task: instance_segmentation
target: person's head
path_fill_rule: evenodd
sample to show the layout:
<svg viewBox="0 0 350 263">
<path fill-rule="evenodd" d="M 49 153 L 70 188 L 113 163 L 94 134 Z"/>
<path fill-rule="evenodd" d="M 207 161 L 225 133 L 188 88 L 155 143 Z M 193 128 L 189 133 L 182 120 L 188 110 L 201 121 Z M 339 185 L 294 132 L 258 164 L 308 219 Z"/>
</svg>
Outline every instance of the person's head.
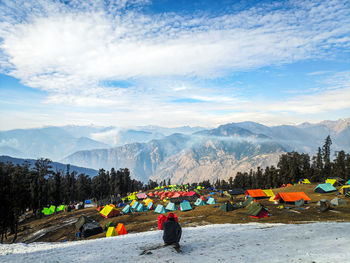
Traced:
<svg viewBox="0 0 350 263">
<path fill-rule="evenodd" d="M 168 218 L 168 220 L 173 221 L 175 220 L 175 215 L 173 213 L 169 213 Z"/>
</svg>

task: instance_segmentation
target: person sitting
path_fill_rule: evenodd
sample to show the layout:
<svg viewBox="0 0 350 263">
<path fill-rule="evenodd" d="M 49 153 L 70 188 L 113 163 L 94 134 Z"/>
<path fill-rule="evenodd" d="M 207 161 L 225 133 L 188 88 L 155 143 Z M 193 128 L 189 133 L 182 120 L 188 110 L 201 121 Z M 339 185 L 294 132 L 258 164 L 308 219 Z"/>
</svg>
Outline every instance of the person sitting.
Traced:
<svg viewBox="0 0 350 263">
<path fill-rule="evenodd" d="M 179 223 L 175 221 L 175 217 L 173 213 L 170 213 L 168 216 L 168 220 L 163 223 L 163 236 L 164 244 L 167 245 L 174 245 L 175 248 L 179 248 L 179 242 L 181 237 L 182 231 L 181 227 Z"/>
</svg>

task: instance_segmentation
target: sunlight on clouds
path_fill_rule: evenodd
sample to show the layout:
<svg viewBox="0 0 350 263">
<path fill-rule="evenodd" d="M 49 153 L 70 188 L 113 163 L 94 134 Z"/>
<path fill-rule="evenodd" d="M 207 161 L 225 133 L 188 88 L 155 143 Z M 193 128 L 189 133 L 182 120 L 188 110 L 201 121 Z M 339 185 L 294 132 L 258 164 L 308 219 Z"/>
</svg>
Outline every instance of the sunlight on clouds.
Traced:
<svg viewBox="0 0 350 263">
<path fill-rule="evenodd" d="M 45 103 L 82 108 L 101 107 L 110 111 L 110 115 L 89 114 L 75 115 L 84 120 L 134 122 L 146 124 L 155 122 L 169 126 L 169 115 L 172 123 L 204 125 L 212 118 L 215 124 L 245 118 L 253 119 L 266 118 L 272 122 L 283 119 L 276 117 L 278 111 L 287 114 L 313 114 L 349 108 L 349 73 L 328 80 L 329 90 L 314 90 L 312 95 L 296 96 L 282 102 L 262 101 L 256 98 L 246 98 L 238 94 L 222 91 L 221 87 L 209 88 L 204 85 L 192 85 L 190 79 L 206 80 L 263 67 L 332 56 L 332 48 L 350 48 L 350 25 L 349 6 L 340 1 L 313 3 L 308 1 L 301 3 L 292 1 L 287 4 L 290 8 L 277 8 L 273 5 L 267 5 L 265 10 L 255 7 L 239 12 L 214 16 L 210 14 L 198 14 L 188 17 L 175 14 L 147 15 L 142 13 L 140 7 L 150 1 L 138 0 L 116 0 L 107 5 L 105 1 L 88 1 L 76 0 L 67 5 L 54 1 L 19 1 L 15 3 L 5 0 L 0 12 L 0 71 L 19 79 L 27 86 L 43 90 L 48 94 Z M 106 81 L 122 81 L 133 80 L 136 84 L 129 88 L 109 87 L 100 84 Z M 157 83 L 166 78 L 180 80 L 174 85 Z M 322 75 L 329 72 L 309 72 L 310 76 Z M 200 103 L 188 103 L 178 104 L 187 100 Z"/>
</svg>

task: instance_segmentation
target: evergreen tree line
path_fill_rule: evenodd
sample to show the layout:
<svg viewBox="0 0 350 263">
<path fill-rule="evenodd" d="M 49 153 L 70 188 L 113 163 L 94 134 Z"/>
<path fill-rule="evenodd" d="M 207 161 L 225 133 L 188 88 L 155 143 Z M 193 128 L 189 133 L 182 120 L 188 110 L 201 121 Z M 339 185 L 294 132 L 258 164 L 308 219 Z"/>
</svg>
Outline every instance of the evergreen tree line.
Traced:
<svg viewBox="0 0 350 263">
<path fill-rule="evenodd" d="M 247 189 L 264 188 L 262 189 L 280 187 L 284 184 L 291 184 L 298 183 L 300 179 L 308 179 L 312 182 L 323 182 L 328 178 L 333 178 L 337 177 L 346 181 L 350 179 L 350 154 L 341 151 L 337 152 L 334 160 L 331 160 L 331 146 L 332 142 L 329 135 L 325 140 L 324 145 L 318 148 L 318 151 L 316 155 L 311 157 L 307 154 L 303 153 L 291 152 L 281 155 L 277 167 L 271 166 L 266 167 L 264 170 L 259 167 L 255 171 L 251 170 L 248 172 L 238 172 L 234 178 L 230 177 L 228 181 L 222 180 L 218 180 L 212 184 L 207 180 L 198 184 L 205 187 L 214 187 L 218 189 L 227 189 L 240 188 Z"/>
<path fill-rule="evenodd" d="M 11 233 L 15 233 L 14 240 L 16 239 L 19 219 L 27 210 L 32 210 L 35 217 L 42 216 L 41 212 L 43 208 L 51 205 L 69 204 L 85 200 L 89 198 L 95 198 L 96 200 L 107 199 L 118 194 L 124 196 L 129 192 L 137 191 L 144 188 L 150 188 L 149 185 L 144 186 L 142 182 L 130 178 L 130 173 L 127 168 L 123 169 L 107 171 L 100 169 L 98 175 L 92 178 L 84 174 L 78 174 L 74 171 L 70 172 L 70 167 L 68 164 L 66 171 L 52 171 L 51 162 L 49 159 L 40 159 L 36 161 L 33 170 L 28 162 L 21 165 L 14 165 L 11 163 L 0 163 L 0 222 L 1 244 L 9 229 Z M 158 186 L 157 182 L 153 182 L 153 187 Z"/>
</svg>

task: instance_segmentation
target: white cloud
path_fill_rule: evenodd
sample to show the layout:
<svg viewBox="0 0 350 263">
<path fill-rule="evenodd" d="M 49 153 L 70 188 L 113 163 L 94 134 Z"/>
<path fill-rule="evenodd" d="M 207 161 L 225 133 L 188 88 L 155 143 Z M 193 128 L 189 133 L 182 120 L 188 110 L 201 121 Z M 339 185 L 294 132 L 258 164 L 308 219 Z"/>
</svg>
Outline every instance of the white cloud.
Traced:
<svg viewBox="0 0 350 263">
<path fill-rule="evenodd" d="M 174 14 L 150 15 L 142 14 L 141 6 L 150 2 L 119 0 L 107 5 L 105 1 L 90 1 L 76 0 L 67 5 L 54 1 L 4 1 L 0 9 L 0 70 L 19 79 L 28 86 L 41 89 L 49 93 L 44 103 L 82 108 L 104 108 L 99 112 L 66 112 L 75 122 L 82 123 L 94 121 L 99 124 L 122 122 L 144 124 L 154 123 L 173 126 L 177 124 L 207 125 L 210 118 L 214 124 L 245 118 L 257 120 L 264 117 L 272 122 L 284 119 L 277 117 L 277 111 L 298 114 L 312 114 L 348 108 L 349 91 L 346 79 L 336 85 L 330 81 L 328 85 L 333 91 L 322 90 L 314 95 L 297 96 L 281 102 L 264 101 L 254 98 L 244 99 L 238 93 L 230 94 L 222 90 L 193 84 L 188 79 L 212 79 L 233 72 L 249 70 L 265 66 L 290 63 L 311 58 L 333 57 L 332 49 L 341 48 L 345 49 L 350 47 L 350 27 L 349 6 L 342 1 L 324 1 L 319 3 L 293 1 L 286 3 L 289 8 L 281 8 L 280 4 L 265 5 L 263 9 L 256 7 L 239 12 L 228 12 L 224 15 L 200 14 L 189 17 Z M 125 81 L 133 83 L 126 88 L 103 86 L 103 81 Z M 177 105 L 169 101 L 184 98 L 204 101 L 200 105 L 192 103 Z M 62 123 L 68 120 L 61 117 Z"/>
</svg>

